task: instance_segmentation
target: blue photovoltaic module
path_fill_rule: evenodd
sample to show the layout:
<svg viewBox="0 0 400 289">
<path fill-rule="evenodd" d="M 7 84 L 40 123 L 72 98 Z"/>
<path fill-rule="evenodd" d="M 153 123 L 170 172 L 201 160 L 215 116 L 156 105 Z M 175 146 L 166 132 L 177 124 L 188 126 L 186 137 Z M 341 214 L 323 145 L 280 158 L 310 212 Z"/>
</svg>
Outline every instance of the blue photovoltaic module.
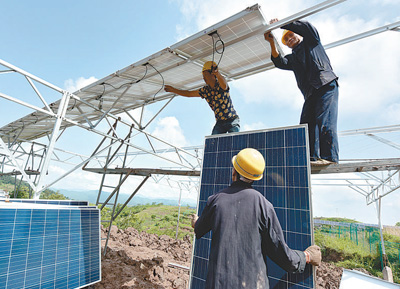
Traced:
<svg viewBox="0 0 400 289">
<path fill-rule="evenodd" d="M 201 177 L 200 194 L 198 204 L 198 215 L 201 215 L 209 196 L 229 186 L 232 181 L 232 157 L 245 148 L 254 148 L 260 151 L 266 160 L 266 168 L 262 180 L 254 182 L 253 187 L 262 194 L 273 204 L 283 230 L 286 242 L 291 249 L 304 250 L 313 243 L 313 232 L 311 202 L 309 158 L 307 125 L 289 127 L 259 131 L 217 135 L 206 137 Z M 270 288 L 314 288 L 313 266 L 307 265 L 304 273 L 300 274 L 287 273 L 272 261 L 267 258 L 267 265 Z M 190 289 L 203 289 L 205 285 L 211 241 L 211 231 L 200 239 L 195 241 L 193 252 L 190 280 Z"/>
<path fill-rule="evenodd" d="M 88 206 L 90 202 L 86 201 L 64 200 L 57 200 L 37 199 L 39 200 L 31 199 L 14 199 L 12 198 L 8 200 L 10 202 L 17 203 L 25 203 L 44 204 L 54 205 L 73 206 Z M 4 202 L 7 200 L 5 199 L 0 199 L 0 202 Z"/>
<path fill-rule="evenodd" d="M 98 208 L 87 206 L 87 202 L 65 201 L 48 201 L 16 200 L 0 201 L 0 288 L 81 288 L 100 281 L 101 277 L 100 232 L 100 213 Z"/>
</svg>

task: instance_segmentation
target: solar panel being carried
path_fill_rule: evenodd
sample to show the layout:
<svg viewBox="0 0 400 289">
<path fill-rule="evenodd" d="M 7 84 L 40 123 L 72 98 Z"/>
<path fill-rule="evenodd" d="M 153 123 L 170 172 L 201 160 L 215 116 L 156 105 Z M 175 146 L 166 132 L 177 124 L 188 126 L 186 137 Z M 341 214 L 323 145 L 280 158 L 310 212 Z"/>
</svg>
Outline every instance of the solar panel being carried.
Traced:
<svg viewBox="0 0 400 289">
<path fill-rule="evenodd" d="M 218 135 L 206 137 L 202 170 L 200 193 L 198 205 L 198 215 L 201 215 L 209 197 L 230 185 L 232 180 L 232 157 L 244 148 L 250 147 L 259 150 L 266 160 L 266 166 L 263 178 L 253 184 L 253 188 L 260 192 L 274 207 L 283 231 L 286 242 L 291 249 L 303 251 L 312 244 L 313 234 L 310 188 L 310 173 L 307 133 L 306 126 L 301 125 L 285 128 L 260 131 Z M 270 288 L 314 288 L 314 282 L 312 266 L 307 265 L 305 271 L 300 274 L 291 274 L 286 272 L 267 257 L 267 270 Z M 212 232 L 208 232 L 202 238 L 195 241 L 192 260 L 190 284 L 192 289 L 204 288 L 206 278 L 211 244 Z"/>
<path fill-rule="evenodd" d="M 106 112 L 114 115 L 159 101 L 169 99 L 175 96 L 164 91 L 162 86 L 166 83 L 181 89 L 196 89 L 204 84 L 201 73 L 201 67 L 207 61 L 213 60 L 219 64 L 219 70 L 228 80 L 233 80 L 274 67 L 270 59 L 270 47 L 263 37 L 267 24 L 258 5 L 256 4 L 196 34 L 150 56 L 124 68 L 75 92 L 69 100 L 61 128 L 77 125 L 84 125 L 90 128 L 94 126 L 94 121 L 102 118 Z M 0 128 L 0 136 L 5 140 L 16 137 L 22 140 L 32 140 L 51 133 L 56 119 L 56 113 L 61 105 L 61 100 L 55 102 L 48 106 Z M 221 55 L 223 53 L 221 62 L 219 62 Z"/>
</svg>

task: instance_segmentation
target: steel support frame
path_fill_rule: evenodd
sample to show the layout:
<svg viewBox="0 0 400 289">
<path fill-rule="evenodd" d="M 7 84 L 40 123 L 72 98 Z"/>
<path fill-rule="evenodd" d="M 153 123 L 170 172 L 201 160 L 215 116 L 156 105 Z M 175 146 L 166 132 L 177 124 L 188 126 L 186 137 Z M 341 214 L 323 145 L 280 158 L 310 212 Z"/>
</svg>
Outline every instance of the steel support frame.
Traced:
<svg viewBox="0 0 400 289">
<path fill-rule="evenodd" d="M 8 147 L 0 137 L 0 148 L 3 152 L 4 156 L 7 157 L 17 170 L 17 171 L 21 172 L 22 175 L 28 183 L 33 190 L 35 191 L 37 190 L 37 186 L 32 182 L 25 171 L 14 156 L 12 152 L 10 151 Z"/>
<path fill-rule="evenodd" d="M 55 153 L 55 151 L 64 151 L 56 148 L 56 144 L 63 122 L 69 123 L 67 126 L 74 125 L 87 130 L 112 139 L 116 142 L 124 143 L 123 139 L 116 136 L 110 136 L 102 132 L 95 129 L 93 125 L 89 122 L 86 126 L 68 119 L 65 117 L 68 106 L 69 99 L 71 98 L 77 101 L 81 101 L 78 97 L 55 86 L 27 72 L 0 59 L 0 65 L 10 68 L 6 73 L 17 73 L 24 76 L 45 107 L 44 109 L 35 106 L 2 93 L 0 93 L 0 97 L 24 106 L 44 114 L 56 120 L 52 130 L 47 147 L 37 184 L 34 184 L 23 171 L 16 158 L 13 156 L 12 147 L 9 149 L 2 139 L 2 146 L 8 161 L 3 163 L 2 170 L 7 165 L 14 169 L 20 171 L 23 177 L 29 184 L 34 191 L 35 198 L 39 197 L 40 192 L 52 185 L 81 166 L 88 161 L 94 158 L 99 159 L 99 155 L 88 157 L 82 155 L 74 154 L 83 160 L 70 171 L 50 184 L 45 185 L 45 176 L 51 160 L 60 160 Z M 144 134 L 151 148 L 147 149 L 134 145 L 129 142 L 125 143 L 131 147 L 146 154 L 150 154 L 181 167 L 192 169 L 198 167 L 201 161 L 198 155 L 194 155 L 185 150 L 148 133 L 141 129 L 133 128 L 140 134 Z M 36 86 L 32 81 L 35 81 L 52 89 L 62 94 L 60 105 L 56 113 L 53 112 Z M 152 141 L 160 142 L 170 149 L 160 150 L 155 150 Z M 178 156 L 179 162 L 164 156 L 165 151 L 171 152 L 172 151 Z M 104 118 L 109 122 L 107 118 L 116 119 L 121 119 L 107 112 L 103 112 Z M 23 140 L 15 138 L 9 140 L 9 145 L 14 144 Z M 160 110 L 157 115 L 172 101 L 172 97 Z M 187 160 L 184 156 L 185 155 L 195 160 L 194 164 Z M 154 116 L 145 126 L 139 125 L 145 129 L 155 118 Z M 131 124 L 121 120 L 122 123 L 130 126 Z M 131 119 L 132 117 L 128 111 L 125 112 Z M 17 158 L 21 159 L 24 152 Z M 89 103 L 84 103 L 87 105 L 95 107 Z M 22 132 L 18 131 L 18 136 Z M 7 137 L 3 135 L 2 138 Z"/>
</svg>

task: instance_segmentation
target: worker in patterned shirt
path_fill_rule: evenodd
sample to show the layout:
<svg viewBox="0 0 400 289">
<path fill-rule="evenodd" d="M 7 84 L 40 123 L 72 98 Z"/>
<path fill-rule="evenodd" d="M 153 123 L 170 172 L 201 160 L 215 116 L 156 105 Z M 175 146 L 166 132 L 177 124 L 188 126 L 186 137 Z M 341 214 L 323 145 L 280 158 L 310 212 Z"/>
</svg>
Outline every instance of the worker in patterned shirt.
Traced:
<svg viewBox="0 0 400 289">
<path fill-rule="evenodd" d="M 216 123 L 212 131 L 212 135 L 226 133 L 239 132 L 240 128 L 240 120 L 233 106 L 230 96 L 228 83 L 218 70 L 216 63 L 212 61 L 208 61 L 203 66 L 202 72 L 204 81 L 207 85 L 197 90 L 181 90 L 165 84 L 165 91 L 170 92 L 187 97 L 200 97 L 206 100 L 213 111 L 216 119 Z"/>
</svg>

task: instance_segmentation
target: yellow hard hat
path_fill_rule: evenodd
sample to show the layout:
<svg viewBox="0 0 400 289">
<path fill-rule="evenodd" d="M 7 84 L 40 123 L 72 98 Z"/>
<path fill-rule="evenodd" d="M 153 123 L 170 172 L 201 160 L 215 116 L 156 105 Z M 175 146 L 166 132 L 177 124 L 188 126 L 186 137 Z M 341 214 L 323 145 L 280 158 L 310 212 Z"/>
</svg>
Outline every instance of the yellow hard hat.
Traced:
<svg viewBox="0 0 400 289">
<path fill-rule="evenodd" d="M 207 70 L 211 70 L 212 67 L 217 67 L 217 64 L 213 61 L 208 61 L 204 63 L 203 67 L 202 72 Z"/>
<path fill-rule="evenodd" d="M 286 42 L 284 38 L 285 37 L 287 33 L 292 32 L 289 30 L 284 30 L 282 35 L 282 39 L 281 40 L 284 45 L 286 45 Z"/>
<path fill-rule="evenodd" d="M 233 166 L 238 173 L 244 177 L 251 180 L 258 180 L 262 179 L 265 166 L 265 162 L 264 158 L 261 153 L 257 150 L 252 148 L 246 148 L 242 150 L 236 155 L 232 158 L 232 162 Z"/>
</svg>

